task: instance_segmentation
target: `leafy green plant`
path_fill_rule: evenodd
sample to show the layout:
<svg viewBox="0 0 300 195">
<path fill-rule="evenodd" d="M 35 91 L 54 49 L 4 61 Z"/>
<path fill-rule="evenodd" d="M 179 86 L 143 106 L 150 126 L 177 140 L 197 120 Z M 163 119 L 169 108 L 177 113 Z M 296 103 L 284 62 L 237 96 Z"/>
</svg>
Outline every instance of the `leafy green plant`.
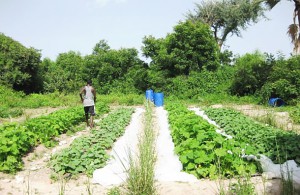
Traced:
<svg viewBox="0 0 300 195">
<path fill-rule="evenodd" d="M 118 187 L 114 187 L 110 189 L 109 189 L 107 193 L 107 195 L 121 195 L 121 191 Z"/>
<path fill-rule="evenodd" d="M 245 177 L 238 177 L 236 182 L 230 184 L 229 188 L 229 192 L 227 193 L 231 194 L 246 195 L 255 195 L 255 189 L 254 184 L 250 181 L 251 177 L 249 175 Z"/>
<path fill-rule="evenodd" d="M 51 159 L 50 166 L 54 172 L 62 174 L 67 174 L 75 175 L 79 173 L 85 173 L 91 175 L 95 169 L 101 168 L 105 165 L 106 161 L 109 157 L 106 150 L 110 148 L 116 139 L 123 134 L 126 126 L 129 123 L 133 109 L 129 108 L 121 108 L 111 113 L 105 118 L 101 121 L 99 125 L 99 129 L 95 129 L 91 131 L 91 135 L 79 138 L 74 140 L 69 148 L 64 149 L 59 153 L 54 155 Z"/>
<path fill-rule="evenodd" d="M 235 140 L 246 143 L 255 147 L 255 151 L 251 154 L 263 154 L 269 157 L 273 162 L 278 163 L 284 160 L 295 160 L 296 162 L 300 162 L 300 148 L 298 144 L 300 141 L 300 136 L 293 132 L 289 132 L 278 129 L 271 126 L 260 123 L 249 118 L 245 116 L 239 112 L 229 109 L 219 108 L 220 109 L 213 108 L 209 108 L 204 111 L 212 120 L 216 121 L 218 125 L 226 131 L 226 133 L 233 136 Z"/>
<path fill-rule="evenodd" d="M 175 151 L 178 155 L 183 165 L 183 169 L 188 172 L 193 174 L 199 178 L 203 178 L 208 177 L 216 179 L 220 175 L 227 177 L 243 174 L 244 172 L 252 173 L 256 172 L 256 163 L 244 161 L 240 156 L 244 153 L 249 154 L 253 152 L 253 148 L 242 142 L 238 142 L 232 139 L 229 140 L 217 133 L 215 127 L 202 118 L 196 115 L 193 111 L 189 111 L 183 104 L 173 103 L 166 105 L 169 115 L 169 121 L 171 129 L 171 132 L 175 146 Z M 218 159 L 222 162 L 221 167 L 223 168 L 219 169 L 216 165 Z"/>
</svg>

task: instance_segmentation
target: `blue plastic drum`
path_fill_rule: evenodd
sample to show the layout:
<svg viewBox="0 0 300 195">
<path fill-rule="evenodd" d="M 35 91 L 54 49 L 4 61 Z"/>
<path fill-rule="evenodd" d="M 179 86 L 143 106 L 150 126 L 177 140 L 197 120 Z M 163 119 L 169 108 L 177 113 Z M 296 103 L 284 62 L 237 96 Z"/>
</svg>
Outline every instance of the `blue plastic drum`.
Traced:
<svg viewBox="0 0 300 195">
<path fill-rule="evenodd" d="M 164 94 L 162 93 L 154 93 L 154 103 L 156 107 L 159 107 L 164 105 Z"/>
<path fill-rule="evenodd" d="M 147 90 L 146 91 L 146 100 L 148 100 L 152 102 L 154 101 L 154 97 L 153 90 L 151 89 Z"/>
</svg>

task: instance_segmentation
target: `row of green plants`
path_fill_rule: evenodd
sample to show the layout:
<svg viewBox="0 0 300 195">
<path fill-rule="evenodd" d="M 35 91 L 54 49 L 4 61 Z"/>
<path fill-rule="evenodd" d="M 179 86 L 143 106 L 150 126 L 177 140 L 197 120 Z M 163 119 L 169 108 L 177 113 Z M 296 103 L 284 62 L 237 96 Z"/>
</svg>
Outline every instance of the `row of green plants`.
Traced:
<svg viewBox="0 0 300 195">
<path fill-rule="evenodd" d="M 186 106 L 180 103 L 174 103 L 168 104 L 165 107 L 168 112 L 168 117 L 171 130 L 171 134 L 175 145 L 175 151 L 179 156 L 181 162 L 182 162 L 184 171 L 192 174 L 199 178 L 206 178 L 208 177 L 214 179 L 221 177 L 232 177 L 238 175 L 242 175 L 246 173 L 252 174 L 257 172 L 257 167 L 255 162 L 246 161 L 240 157 L 244 154 L 252 154 L 255 152 L 254 148 L 243 142 L 239 142 L 232 139 L 227 139 L 216 132 L 216 127 L 210 124 L 204 119 L 195 114 L 193 111 L 188 110 Z"/>
<path fill-rule="evenodd" d="M 43 144 L 48 147 L 54 146 L 57 142 L 54 138 L 58 135 L 64 133 L 73 126 L 74 126 L 84 121 L 84 113 L 82 107 L 74 107 L 72 108 L 64 109 L 52 113 L 46 116 L 43 116 L 25 121 L 25 122 L 20 124 L 14 123 L 8 123 L 0 127 L 0 171 L 10 173 L 14 173 L 19 170 L 23 167 L 22 157 L 30 151 L 31 149 L 39 144 Z M 100 114 L 108 111 L 109 109 L 107 105 L 100 102 L 97 106 L 98 114 Z"/>
<path fill-rule="evenodd" d="M 212 120 L 216 121 L 219 126 L 226 131 L 227 134 L 234 136 L 235 140 L 246 143 L 255 147 L 255 154 L 263 154 L 267 156 L 275 163 L 282 163 L 287 160 L 294 160 L 299 163 L 300 161 L 300 148 L 299 144 L 300 140 L 300 136 L 294 132 L 290 131 L 284 131 L 280 129 L 258 122 L 252 119 L 247 117 L 239 112 L 235 111 L 231 109 L 219 108 L 208 108 L 204 111 Z"/>
<path fill-rule="evenodd" d="M 51 157 L 50 166 L 53 171 L 58 174 L 61 175 L 67 174 L 72 176 L 81 173 L 85 173 L 90 176 L 96 168 L 97 169 L 104 167 L 109 156 L 106 151 L 111 148 L 116 139 L 122 135 L 125 131 L 125 127 L 129 124 L 134 108 L 121 108 L 114 111 L 100 121 L 99 128 L 92 130 L 90 135 L 78 138 L 73 141 L 70 147 L 63 150 Z"/>
</svg>

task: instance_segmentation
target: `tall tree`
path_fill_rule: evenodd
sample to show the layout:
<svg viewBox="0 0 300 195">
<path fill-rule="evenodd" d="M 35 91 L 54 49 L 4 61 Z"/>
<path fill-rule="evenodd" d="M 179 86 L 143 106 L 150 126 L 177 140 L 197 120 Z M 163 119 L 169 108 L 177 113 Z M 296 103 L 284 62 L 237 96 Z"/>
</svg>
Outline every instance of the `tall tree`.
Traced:
<svg viewBox="0 0 300 195">
<path fill-rule="evenodd" d="M 300 53 L 300 0 L 293 0 L 293 1 L 295 5 L 293 13 L 293 23 L 289 25 L 287 33 L 289 35 L 294 46 L 293 52 L 297 55 Z M 266 3 L 269 7 L 271 9 L 278 4 L 281 0 L 265 0 Z"/>
<path fill-rule="evenodd" d="M 40 51 L 33 48 L 27 48 L 18 42 L 9 37 L 5 36 L 4 34 L 0 33 L 0 85 L 5 85 L 10 87 L 16 90 L 24 91 L 26 93 L 36 92 L 39 90 L 37 85 L 35 83 L 37 79 L 40 60 L 41 56 Z"/>
<path fill-rule="evenodd" d="M 229 34 L 234 34 L 240 37 L 241 35 L 241 30 L 245 30 L 251 23 L 257 23 L 260 18 L 264 16 L 264 9 L 262 5 L 262 0 L 202 0 L 201 3 L 196 3 L 195 13 L 189 12 L 187 15 L 187 19 L 194 21 L 200 21 L 209 25 L 213 31 L 214 37 L 220 48 L 221 49 Z"/>
</svg>

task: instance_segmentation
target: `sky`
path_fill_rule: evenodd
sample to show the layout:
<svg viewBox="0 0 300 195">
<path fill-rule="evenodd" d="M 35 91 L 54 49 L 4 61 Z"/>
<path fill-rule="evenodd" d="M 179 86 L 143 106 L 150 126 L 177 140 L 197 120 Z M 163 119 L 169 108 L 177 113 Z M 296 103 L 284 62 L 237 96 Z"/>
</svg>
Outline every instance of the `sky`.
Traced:
<svg viewBox="0 0 300 195">
<path fill-rule="evenodd" d="M 145 36 L 151 35 L 157 38 L 164 38 L 169 33 L 173 33 L 173 27 L 177 25 L 179 21 L 185 21 L 187 12 L 195 10 L 195 3 L 200 2 L 196 0 L 0 0 L 0 32 L 12 38 L 27 47 L 32 47 L 41 51 L 42 59 L 47 57 L 53 60 L 61 53 L 72 51 L 79 52 L 82 56 L 91 54 L 94 46 L 101 40 L 106 40 L 108 44 L 112 49 L 128 48 L 135 48 L 140 50 L 143 45 L 142 41 Z M 225 48 L 232 50 L 234 54 L 242 55 L 248 52 L 252 52 L 257 49 L 261 51 L 275 54 L 280 52 L 288 57 L 292 51 L 292 45 L 286 33 L 288 25 L 292 23 L 293 11 L 293 3 L 287 0 L 284 0 L 271 11 L 265 13 L 269 20 L 262 20 L 258 23 L 250 26 L 244 31 L 242 31 L 242 37 L 229 36 L 225 44 Z"/>
</svg>

